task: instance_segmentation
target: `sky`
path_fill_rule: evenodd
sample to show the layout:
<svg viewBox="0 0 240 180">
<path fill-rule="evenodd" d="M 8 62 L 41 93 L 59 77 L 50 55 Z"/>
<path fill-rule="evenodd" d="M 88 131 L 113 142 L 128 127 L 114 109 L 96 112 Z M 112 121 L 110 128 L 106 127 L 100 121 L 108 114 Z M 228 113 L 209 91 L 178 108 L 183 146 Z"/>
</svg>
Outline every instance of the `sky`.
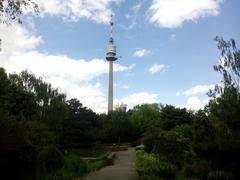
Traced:
<svg viewBox="0 0 240 180">
<path fill-rule="evenodd" d="M 66 93 L 68 99 L 77 98 L 86 106 L 99 113 L 107 112 L 108 74 L 108 63 L 105 59 L 107 46 L 109 38 L 109 24 L 110 14 L 114 13 L 114 41 L 117 48 L 117 55 L 122 57 L 114 63 L 114 107 L 126 103 L 128 108 L 133 108 L 136 104 L 153 103 L 171 104 L 178 107 L 185 107 L 189 109 L 196 110 L 203 108 L 208 102 L 210 98 L 205 94 L 221 81 L 221 75 L 213 71 L 213 65 L 217 63 L 220 57 L 220 53 L 214 40 L 214 36 L 221 36 L 226 40 L 232 38 L 236 40 L 238 46 L 240 42 L 240 21 L 239 0 L 47 0 L 36 0 L 41 11 L 37 16 L 28 10 L 24 11 L 23 24 L 14 23 L 9 26 L 0 24 L 0 36 L 2 40 L 2 50 L 0 54 L 0 66 L 4 67 L 8 73 L 18 73 L 26 69 L 50 83 L 61 92 Z"/>
</svg>

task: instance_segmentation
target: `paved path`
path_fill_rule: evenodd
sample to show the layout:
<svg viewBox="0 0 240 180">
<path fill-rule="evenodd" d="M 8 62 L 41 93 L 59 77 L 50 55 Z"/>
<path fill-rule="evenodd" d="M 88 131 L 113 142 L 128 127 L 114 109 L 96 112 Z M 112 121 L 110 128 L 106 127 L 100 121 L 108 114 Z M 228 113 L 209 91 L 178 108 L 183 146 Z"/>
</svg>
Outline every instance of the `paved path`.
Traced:
<svg viewBox="0 0 240 180">
<path fill-rule="evenodd" d="M 108 166 L 99 170 L 99 171 L 92 173 L 85 178 L 84 180 L 138 180 L 138 176 L 134 166 L 135 158 L 135 151 L 133 148 L 129 148 L 129 150 L 128 151 L 124 151 L 116 152 L 116 157 L 113 166 Z"/>
</svg>

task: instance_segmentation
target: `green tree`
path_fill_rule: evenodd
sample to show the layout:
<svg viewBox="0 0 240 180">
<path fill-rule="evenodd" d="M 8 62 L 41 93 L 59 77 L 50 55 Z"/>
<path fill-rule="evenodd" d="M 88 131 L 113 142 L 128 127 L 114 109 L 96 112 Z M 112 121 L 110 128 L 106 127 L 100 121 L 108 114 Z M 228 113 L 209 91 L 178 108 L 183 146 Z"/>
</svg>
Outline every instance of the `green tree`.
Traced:
<svg viewBox="0 0 240 180">
<path fill-rule="evenodd" d="M 193 112 L 191 111 L 187 111 L 184 107 L 183 109 L 174 107 L 175 106 L 167 105 L 161 109 L 161 115 L 162 125 L 163 129 L 168 130 L 172 129 L 173 128 L 177 125 L 185 124 L 189 124 L 192 123 L 193 117 Z"/>
<path fill-rule="evenodd" d="M 217 119 L 213 116 L 207 116 L 204 111 L 199 111 L 196 115 L 194 122 L 194 135 L 193 141 L 194 149 L 196 153 L 199 158 L 207 161 L 211 167 L 212 173 L 216 171 L 223 171 L 228 177 L 229 172 L 233 173 L 236 177 L 237 180 L 239 176 L 239 158 L 238 153 L 240 149 L 239 139 L 239 135 L 227 126 L 221 119 Z"/>
<path fill-rule="evenodd" d="M 37 105 L 35 102 L 33 97 L 34 97 L 33 93 L 29 92 L 27 92 L 21 87 L 11 81 L 3 68 L 0 68 L 0 85 L 1 89 L 0 96 L 0 102 L 1 104 L 0 109 L 7 111 L 17 119 L 21 120 L 22 119 L 32 119 L 32 117 L 36 114 L 37 110 Z"/>
<path fill-rule="evenodd" d="M 145 132 L 146 129 L 150 127 L 160 127 L 161 125 L 161 116 L 160 109 L 158 106 L 149 104 L 142 104 L 144 105 L 139 105 L 134 107 L 130 117 L 130 121 L 136 125 L 141 133 Z"/>
<path fill-rule="evenodd" d="M 236 46 L 235 40 L 226 41 L 220 37 L 216 37 L 215 39 L 217 42 L 218 48 L 221 52 L 221 56 L 218 64 L 214 66 L 214 70 L 218 72 L 223 75 L 222 85 L 216 85 L 214 90 L 209 90 L 211 91 L 207 94 L 211 97 L 213 97 L 209 104 L 206 108 L 207 111 L 219 119 L 225 122 L 233 129 L 240 130 L 240 122 L 239 118 L 240 114 L 240 50 Z"/>
<path fill-rule="evenodd" d="M 214 91 L 210 91 L 209 94 L 211 96 L 216 97 L 216 94 L 223 94 L 225 89 L 234 88 L 239 96 L 240 90 L 240 51 L 236 46 L 236 41 L 232 39 L 228 41 L 226 41 L 221 37 L 216 36 L 215 40 L 217 41 L 217 46 L 221 53 L 221 56 L 218 62 L 218 64 L 214 65 L 214 70 L 222 74 L 223 78 L 222 83 L 223 83 L 223 87 L 217 84 Z"/>
<path fill-rule="evenodd" d="M 92 111 L 93 110 L 87 108 L 82 105 L 79 100 L 75 99 L 71 99 L 67 101 L 68 115 L 67 119 L 64 121 L 63 125 L 64 129 L 63 132 L 61 136 L 61 144 L 65 147 L 77 147 L 86 146 L 90 144 L 91 143 L 95 142 L 96 139 L 100 138 L 99 135 L 99 130 L 101 126 L 98 115 Z"/>
</svg>

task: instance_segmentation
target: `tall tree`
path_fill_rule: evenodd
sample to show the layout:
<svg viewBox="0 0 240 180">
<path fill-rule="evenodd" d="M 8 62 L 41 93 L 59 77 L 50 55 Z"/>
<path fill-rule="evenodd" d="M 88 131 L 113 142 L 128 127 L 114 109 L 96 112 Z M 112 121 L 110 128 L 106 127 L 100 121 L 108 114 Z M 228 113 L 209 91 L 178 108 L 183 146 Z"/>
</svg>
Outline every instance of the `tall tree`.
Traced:
<svg viewBox="0 0 240 180">
<path fill-rule="evenodd" d="M 221 53 L 221 55 L 218 63 L 214 66 L 214 70 L 221 73 L 223 77 L 222 84 L 223 82 L 223 86 L 217 84 L 214 91 L 210 91 L 209 94 L 211 96 L 216 97 L 216 94 L 223 94 L 224 90 L 225 89 L 234 88 L 238 94 L 239 96 L 240 90 L 240 51 L 236 46 L 236 41 L 232 39 L 228 41 L 226 41 L 221 37 L 216 36 L 215 40 L 217 41 L 217 46 Z"/>
<path fill-rule="evenodd" d="M 157 126 L 157 127 L 161 126 L 160 114 L 160 110 L 156 105 L 152 104 L 142 104 L 144 105 L 139 105 L 134 107 L 133 111 L 130 118 L 130 121 L 138 126 L 139 130 L 143 133 L 147 128 Z"/>
<path fill-rule="evenodd" d="M 233 39 L 226 41 L 221 37 L 216 37 L 215 39 L 217 42 L 218 49 L 220 50 L 220 59 L 218 63 L 214 66 L 214 70 L 222 74 L 222 85 L 216 85 L 214 90 L 210 90 L 208 94 L 211 97 L 213 97 L 206 109 L 210 113 L 216 117 L 227 123 L 230 128 L 235 129 L 240 129 L 240 122 L 239 118 L 240 114 L 240 50 L 236 47 L 236 43 Z"/>
<path fill-rule="evenodd" d="M 168 130 L 169 130 L 175 127 L 176 125 L 187 124 L 191 123 L 193 119 L 193 112 L 189 111 L 187 111 L 184 107 L 183 109 L 174 107 L 175 106 L 167 105 L 166 106 L 162 108 L 161 112 L 161 116 L 162 124 L 163 129 Z"/>
</svg>

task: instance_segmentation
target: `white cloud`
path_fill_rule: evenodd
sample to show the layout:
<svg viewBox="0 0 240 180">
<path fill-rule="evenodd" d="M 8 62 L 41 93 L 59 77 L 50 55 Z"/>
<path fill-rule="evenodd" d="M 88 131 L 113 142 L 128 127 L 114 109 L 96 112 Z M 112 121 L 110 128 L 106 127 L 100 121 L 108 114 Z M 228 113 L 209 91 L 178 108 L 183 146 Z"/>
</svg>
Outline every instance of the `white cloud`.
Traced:
<svg viewBox="0 0 240 180">
<path fill-rule="evenodd" d="M 176 34 L 171 34 L 170 39 L 169 37 L 170 41 L 172 41 L 176 39 Z"/>
<path fill-rule="evenodd" d="M 162 71 L 163 73 L 166 69 L 167 68 L 169 67 L 163 64 L 158 65 L 160 64 L 155 64 L 151 66 L 148 71 L 152 74 L 154 74 Z"/>
<path fill-rule="evenodd" d="M 146 1 L 147 0 L 139 0 L 139 2 L 132 7 L 132 9 L 135 14 L 138 13 L 141 8 Z"/>
<path fill-rule="evenodd" d="M 199 18 L 207 16 L 217 16 L 219 13 L 220 4 L 224 1 L 222 0 L 153 0 L 151 5 L 147 12 L 147 17 L 148 21 L 152 23 L 157 24 L 161 27 L 170 28 L 175 28 L 180 26 L 186 21 L 197 21 Z"/>
<path fill-rule="evenodd" d="M 111 5 L 114 4 L 118 4 L 123 1 L 121 0 L 36 0 L 36 3 L 39 5 L 40 9 L 40 15 L 44 16 L 47 15 L 61 16 L 65 18 L 67 20 L 73 21 L 77 21 L 82 18 L 84 18 L 89 19 L 98 23 L 108 23 L 109 21 L 110 14 L 112 13 L 111 9 Z"/>
<path fill-rule="evenodd" d="M 16 72 L 18 73 L 23 70 L 27 69 L 34 73 L 37 76 L 42 76 L 46 82 L 52 83 L 53 87 L 59 88 L 62 92 L 66 93 L 68 98 L 77 98 L 86 106 L 97 112 L 106 112 L 107 107 L 106 98 L 100 83 L 96 82 L 96 78 L 100 76 L 108 73 L 108 63 L 102 59 L 95 59 L 88 61 L 81 59 L 74 59 L 67 56 L 59 55 L 52 55 L 45 53 L 41 53 L 36 50 L 36 47 L 43 42 L 41 36 L 35 36 L 23 27 L 18 25 L 7 28 L 1 25 L 0 26 L 1 37 L 3 40 L 3 45 L 2 50 L 0 53 L 0 66 L 3 66 L 10 73 Z M 134 65 L 128 67 L 117 64 L 114 64 L 114 72 L 120 72 L 132 69 Z"/>
<path fill-rule="evenodd" d="M 189 97 L 187 101 L 184 105 L 180 105 L 179 107 L 181 108 L 185 108 L 184 107 L 188 109 L 197 111 L 198 110 L 203 109 L 205 105 L 209 102 L 209 99 L 206 99 L 202 101 L 197 97 Z"/>
<path fill-rule="evenodd" d="M 34 36 L 33 34 L 29 33 L 27 29 L 23 28 L 19 25 L 17 24 L 13 24 L 9 26 L 8 26 L 1 24 L 0 23 L 0 28 L 2 43 L 2 48 L 3 52 L 0 53 L 5 53 L 5 55 L 10 54 L 14 52 L 15 53 L 19 52 L 23 52 L 34 49 L 35 48 L 40 44 L 43 43 L 42 37 L 40 36 Z"/>
<path fill-rule="evenodd" d="M 125 16 L 129 21 L 130 19 L 130 23 L 129 25 L 121 24 L 119 25 L 126 30 L 130 30 L 136 26 L 137 25 L 137 21 L 139 12 L 143 5 L 146 1 L 147 0 L 138 0 L 138 2 L 132 6 L 131 11 L 127 14 Z"/>
<path fill-rule="evenodd" d="M 156 99 L 160 96 L 158 94 L 143 92 L 139 93 L 135 93 L 126 97 L 125 97 L 121 99 L 115 99 L 114 101 L 114 105 L 123 104 L 127 104 L 127 108 L 130 109 L 139 104 L 152 103 L 157 103 L 158 101 L 158 99 Z"/>
<path fill-rule="evenodd" d="M 140 49 L 136 51 L 133 53 L 133 56 L 138 57 L 142 57 L 147 55 L 151 53 L 151 51 L 147 49 Z"/>
<path fill-rule="evenodd" d="M 211 84 L 209 85 L 198 85 L 186 90 L 187 91 L 185 91 L 181 93 L 182 92 L 178 92 L 177 91 L 176 96 L 186 95 L 187 96 L 200 94 L 204 94 L 204 93 L 206 94 L 210 89 L 214 89 L 215 85 Z"/>
<path fill-rule="evenodd" d="M 123 89 L 129 89 L 129 86 L 127 85 L 123 85 Z"/>
<path fill-rule="evenodd" d="M 181 94 L 182 93 L 178 92 L 177 91 L 176 96 L 181 96 Z"/>
<path fill-rule="evenodd" d="M 40 53 L 36 51 L 28 51 L 30 52 L 19 53 L 15 53 L 10 56 L 7 60 L 5 60 L 4 66 L 11 71 L 14 71 L 18 73 L 25 69 L 31 70 L 33 72 L 38 76 L 54 77 L 57 76 L 57 77 L 61 76 L 62 78 L 74 81 L 74 80 L 79 81 L 89 81 L 95 78 L 104 74 L 108 73 L 108 63 L 102 59 L 95 59 L 88 61 L 82 59 L 76 60 L 78 59 L 73 59 L 66 56 L 58 55 L 54 55 L 56 56 Z M 117 64 L 114 64 L 114 72 L 125 71 L 130 69 L 133 67 L 128 67 Z"/>
</svg>

